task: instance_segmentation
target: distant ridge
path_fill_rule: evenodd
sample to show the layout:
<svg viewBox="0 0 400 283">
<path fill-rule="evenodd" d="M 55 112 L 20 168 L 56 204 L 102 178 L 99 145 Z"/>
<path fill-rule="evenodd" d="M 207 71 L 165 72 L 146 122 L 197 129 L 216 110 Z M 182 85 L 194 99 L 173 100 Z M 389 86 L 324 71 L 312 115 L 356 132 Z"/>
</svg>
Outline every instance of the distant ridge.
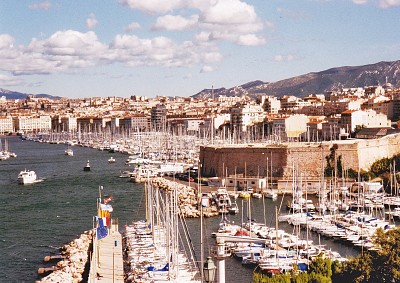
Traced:
<svg viewBox="0 0 400 283">
<path fill-rule="evenodd" d="M 39 97 L 53 99 L 60 99 L 61 97 L 49 95 L 50 94 L 31 94 L 18 92 L 4 89 L 0 88 L 0 97 L 5 95 L 6 99 L 25 99 L 29 96 Z"/>
<path fill-rule="evenodd" d="M 378 85 L 385 85 L 388 81 L 394 88 L 400 88 L 400 60 L 391 62 L 382 62 L 360 66 L 346 66 L 333 68 L 319 72 L 314 72 L 274 82 L 264 82 L 259 80 L 250 82 L 245 84 L 227 89 L 221 88 L 213 90 L 215 98 L 222 95 L 229 96 L 241 96 L 246 95 L 255 98 L 261 94 L 265 94 L 280 97 L 287 95 L 291 95 L 299 97 L 303 97 L 310 94 L 322 94 L 331 91 L 346 88 L 360 87 Z M 212 89 L 205 89 L 191 97 L 196 98 L 211 98 L 212 94 Z"/>
</svg>

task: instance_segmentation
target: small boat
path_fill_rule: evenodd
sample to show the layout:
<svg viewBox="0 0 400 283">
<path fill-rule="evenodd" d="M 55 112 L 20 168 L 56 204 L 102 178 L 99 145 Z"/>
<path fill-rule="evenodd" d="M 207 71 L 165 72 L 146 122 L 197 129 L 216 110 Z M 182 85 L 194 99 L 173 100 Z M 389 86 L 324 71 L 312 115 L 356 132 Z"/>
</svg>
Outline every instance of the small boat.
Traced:
<svg viewBox="0 0 400 283">
<path fill-rule="evenodd" d="M 110 157 L 108 160 L 108 163 L 115 163 L 116 161 L 114 157 Z"/>
<path fill-rule="evenodd" d="M 216 193 L 214 197 L 217 205 L 217 208 L 220 214 L 225 214 L 229 212 L 229 208 L 231 207 L 231 200 L 227 191 L 226 188 L 221 187 L 219 188 L 218 188 Z"/>
<path fill-rule="evenodd" d="M 230 214 L 238 214 L 239 212 L 239 208 L 236 202 L 233 202 L 229 208 L 229 210 L 228 208 Z"/>
<path fill-rule="evenodd" d="M 257 192 L 253 192 L 255 193 L 252 193 L 252 197 L 254 198 L 261 199 L 262 198 L 262 194 Z"/>
<path fill-rule="evenodd" d="M 242 198 L 246 199 L 250 198 L 250 193 L 247 191 L 240 191 L 239 193 L 239 197 Z"/>
<path fill-rule="evenodd" d="M 31 184 L 43 181 L 45 179 L 38 179 L 36 174 L 34 171 L 24 169 L 26 170 L 21 171 L 18 176 L 18 182 L 21 184 Z"/>
<path fill-rule="evenodd" d="M 264 195 L 265 197 L 270 199 L 275 200 L 277 199 L 278 195 L 276 192 L 271 189 L 270 189 L 266 191 L 265 190 Z"/>
<path fill-rule="evenodd" d="M 201 203 L 202 207 L 206 208 L 211 206 L 212 198 L 212 197 L 211 193 L 205 192 L 203 192 L 201 198 Z"/>
<path fill-rule="evenodd" d="M 74 155 L 74 153 L 72 149 L 70 148 L 69 148 L 65 150 L 65 155 L 72 156 Z"/>
<path fill-rule="evenodd" d="M 90 171 L 91 170 L 90 165 L 89 159 L 86 164 L 86 165 L 83 170 L 86 171 Z"/>
<path fill-rule="evenodd" d="M 123 171 L 122 170 L 119 177 L 122 178 L 132 178 L 130 177 L 134 176 L 135 172 L 127 170 Z"/>
</svg>

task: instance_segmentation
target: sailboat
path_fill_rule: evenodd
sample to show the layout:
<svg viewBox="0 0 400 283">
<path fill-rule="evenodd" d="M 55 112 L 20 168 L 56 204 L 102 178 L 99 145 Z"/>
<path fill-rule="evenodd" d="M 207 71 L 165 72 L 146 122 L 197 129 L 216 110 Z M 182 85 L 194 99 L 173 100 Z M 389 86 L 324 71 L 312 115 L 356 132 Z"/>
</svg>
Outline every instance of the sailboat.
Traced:
<svg viewBox="0 0 400 283">
<path fill-rule="evenodd" d="M 187 256 L 183 252 L 182 239 L 190 239 L 187 234 L 187 229 L 185 219 L 180 215 L 177 202 L 178 198 L 178 194 L 177 190 L 168 191 L 162 196 L 158 188 L 151 183 L 149 178 L 145 184 L 146 204 L 146 220 L 137 221 L 126 227 L 126 232 L 128 261 L 131 271 L 127 273 L 127 280 L 131 282 L 190 282 L 201 283 L 199 274 L 191 247 Z"/>
</svg>

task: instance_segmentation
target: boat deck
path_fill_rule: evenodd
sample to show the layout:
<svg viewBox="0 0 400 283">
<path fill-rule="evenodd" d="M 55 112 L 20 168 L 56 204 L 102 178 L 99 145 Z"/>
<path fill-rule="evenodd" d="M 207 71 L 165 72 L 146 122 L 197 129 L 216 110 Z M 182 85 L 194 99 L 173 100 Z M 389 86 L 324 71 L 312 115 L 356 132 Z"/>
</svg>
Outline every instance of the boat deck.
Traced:
<svg viewBox="0 0 400 283">
<path fill-rule="evenodd" d="M 91 263 L 90 275 L 89 282 L 99 282 L 103 283 L 110 282 L 116 283 L 120 282 L 123 283 L 124 281 L 123 259 L 122 250 L 122 237 L 118 230 L 118 225 L 114 225 L 110 228 L 108 236 L 104 238 L 99 240 L 95 239 L 93 243 L 93 255 Z"/>
</svg>

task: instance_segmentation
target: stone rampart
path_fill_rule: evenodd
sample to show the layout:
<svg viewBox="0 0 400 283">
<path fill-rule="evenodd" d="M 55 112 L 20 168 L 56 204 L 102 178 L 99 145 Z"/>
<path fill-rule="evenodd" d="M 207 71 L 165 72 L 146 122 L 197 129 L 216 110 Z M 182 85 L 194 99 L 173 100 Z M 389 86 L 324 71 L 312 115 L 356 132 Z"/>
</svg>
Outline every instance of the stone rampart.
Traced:
<svg viewBox="0 0 400 283">
<path fill-rule="evenodd" d="M 273 177 L 285 178 L 293 176 L 293 171 L 297 171 L 297 176 L 303 176 L 309 178 L 317 178 L 322 176 L 322 171 L 326 166 L 326 158 L 330 153 L 330 149 L 337 144 L 336 156 L 341 156 L 344 170 L 351 168 L 357 172 L 359 169 L 368 170 L 374 161 L 400 153 L 400 134 L 383 137 L 379 139 L 361 140 L 352 139 L 350 140 L 316 143 L 297 143 L 273 144 L 266 144 L 214 146 L 203 146 L 200 150 L 200 161 L 202 165 L 201 172 L 202 176 L 217 176 L 219 177 L 240 174 L 244 176 L 256 176 L 271 177 L 271 171 Z"/>
</svg>

